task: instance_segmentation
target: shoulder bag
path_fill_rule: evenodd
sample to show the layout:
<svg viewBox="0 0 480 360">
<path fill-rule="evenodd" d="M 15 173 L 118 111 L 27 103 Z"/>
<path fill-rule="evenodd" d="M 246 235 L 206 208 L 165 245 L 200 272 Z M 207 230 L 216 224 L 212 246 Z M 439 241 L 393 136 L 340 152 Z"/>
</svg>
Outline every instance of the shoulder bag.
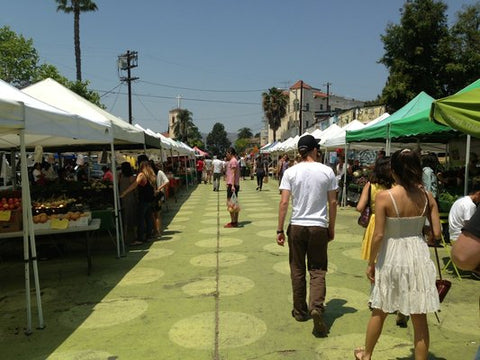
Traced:
<svg viewBox="0 0 480 360">
<path fill-rule="evenodd" d="M 371 184 L 369 184 L 368 197 L 367 205 L 366 205 L 364 209 L 361 213 L 358 219 L 357 223 L 361 226 L 365 228 L 368 226 L 371 215 L 372 214 L 371 209 Z"/>
</svg>

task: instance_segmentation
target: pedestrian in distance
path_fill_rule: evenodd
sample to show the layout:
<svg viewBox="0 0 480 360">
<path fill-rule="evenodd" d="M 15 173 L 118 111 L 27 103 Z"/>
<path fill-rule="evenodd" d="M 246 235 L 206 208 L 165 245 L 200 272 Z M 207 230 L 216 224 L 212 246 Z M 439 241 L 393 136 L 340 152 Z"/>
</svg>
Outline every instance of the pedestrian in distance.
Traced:
<svg viewBox="0 0 480 360">
<path fill-rule="evenodd" d="M 441 230 L 437 204 L 432 194 L 424 189 L 422 178 L 422 168 L 419 155 L 410 149 L 397 150 L 391 157 L 392 174 L 395 184 L 391 189 L 379 192 L 376 196 L 375 205 L 375 226 L 366 274 L 369 281 L 374 284 L 370 297 L 371 317 L 368 323 L 364 348 L 358 348 L 353 352 L 356 360 L 370 360 L 376 344 L 381 334 L 384 322 L 389 313 L 399 312 L 410 316 L 414 333 L 414 356 L 416 360 L 424 360 L 428 359 L 429 335 L 427 313 L 439 311 L 439 298 L 436 286 L 436 268 L 430 257 L 429 249 L 422 232 L 427 217 L 432 219 L 431 227 L 435 238 L 441 238 Z"/>
<path fill-rule="evenodd" d="M 221 160 L 216 157 L 218 156 L 214 156 L 212 161 L 213 173 L 213 191 L 219 191 L 221 177 L 224 171 L 224 162 Z"/>
<path fill-rule="evenodd" d="M 232 147 L 227 151 L 226 156 L 227 161 L 225 167 L 226 167 L 225 174 L 226 183 L 227 191 L 227 208 L 230 208 L 230 203 L 233 193 L 238 199 L 238 193 L 240 189 L 239 183 L 240 181 L 240 169 L 238 160 L 236 158 L 236 150 Z M 230 211 L 231 222 L 230 222 L 223 226 L 226 228 L 238 227 L 238 218 L 239 214 L 238 211 Z"/>
<path fill-rule="evenodd" d="M 298 321 L 306 321 L 313 317 L 313 335 L 317 337 L 326 337 L 328 330 L 323 318 L 325 308 L 326 282 L 325 278 L 328 266 L 328 243 L 334 239 L 337 208 L 337 198 L 336 193 L 338 185 L 333 170 L 329 167 L 317 161 L 319 157 L 319 140 L 310 135 L 305 135 L 298 140 L 298 151 L 302 157 L 303 161 L 285 170 L 279 188 L 281 192 L 276 240 L 278 245 L 284 246 L 285 240 L 284 225 L 290 198 L 292 196 L 292 214 L 287 230 L 293 302 L 292 316 Z M 310 276 L 310 295 L 308 306 L 306 296 L 306 272 L 307 268 Z"/>
</svg>

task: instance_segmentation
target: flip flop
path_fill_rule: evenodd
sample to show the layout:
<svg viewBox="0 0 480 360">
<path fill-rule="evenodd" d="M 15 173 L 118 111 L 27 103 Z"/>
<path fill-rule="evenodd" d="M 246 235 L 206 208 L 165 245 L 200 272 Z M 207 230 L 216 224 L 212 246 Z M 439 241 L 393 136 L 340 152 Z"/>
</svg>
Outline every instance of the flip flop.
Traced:
<svg viewBox="0 0 480 360">
<path fill-rule="evenodd" d="M 362 348 L 358 348 L 354 350 L 354 352 L 355 360 L 362 360 L 363 356 L 365 350 Z"/>
</svg>

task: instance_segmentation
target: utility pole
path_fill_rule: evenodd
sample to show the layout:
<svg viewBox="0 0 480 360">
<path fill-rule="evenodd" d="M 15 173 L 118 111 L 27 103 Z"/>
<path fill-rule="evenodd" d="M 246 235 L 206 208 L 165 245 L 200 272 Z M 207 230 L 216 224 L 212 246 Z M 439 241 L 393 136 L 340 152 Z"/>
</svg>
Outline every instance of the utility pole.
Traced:
<svg viewBox="0 0 480 360">
<path fill-rule="evenodd" d="M 330 85 L 332 85 L 332 83 L 328 82 L 325 84 L 327 87 L 327 93 L 326 106 L 326 110 L 329 111 L 330 111 L 329 99 L 330 95 Z"/>
<path fill-rule="evenodd" d="M 138 66 L 138 51 L 133 51 L 128 50 L 125 54 L 118 56 L 118 68 L 119 72 L 127 70 L 127 77 L 120 77 L 120 80 L 127 82 L 128 88 L 128 103 L 129 119 L 129 123 L 132 124 L 133 117 L 132 114 L 132 110 L 131 87 L 131 82 L 140 78 L 136 77 L 131 77 L 131 69 Z"/>
</svg>

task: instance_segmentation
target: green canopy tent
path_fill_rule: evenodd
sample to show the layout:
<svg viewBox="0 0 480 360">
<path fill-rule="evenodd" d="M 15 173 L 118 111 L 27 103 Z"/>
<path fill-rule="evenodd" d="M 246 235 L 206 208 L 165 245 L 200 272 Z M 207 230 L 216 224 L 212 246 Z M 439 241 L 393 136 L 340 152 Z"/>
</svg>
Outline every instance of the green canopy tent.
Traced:
<svg viewBox="0 0 480 360">
<path fill-rule="evenodd" d="M 446 125 L 480 139 L 480 79 L 453 95 L 440 99 L 434 101 L 431 106 L 430 117 L 434 123 Z"/>
<path fill-rule="evenodd" d="M 470 160 L 470 135 L 480 139 L 480 79 L 479 79 L 453 95 L 436 100 L 432 103 L 429 116 L 433 124 L 444 124 L 458 130 L 463 133 L 467 134 L 466 154 L 465 165 L 465 179 L 468 179 L 468 164 Z M 464 194 L 468 194 L 467 183 L 465 180 Z"/>
<path fill-rule="evenodd" d="M 355 131 L 347 131 L 346 137 L 347 143 L 356 142 L 361 142 L 386 141 L 387 152 L 389 150 L 391 141 L 400 142 L 412 142 L 412 139 L 418 143 L 445 143 L 449 138 L 458 136 L 452 128 L 446 126 L 433 123 L 429 121 L 429 114 L 431 105 L 434 99 L 423 91 L 403 107 L 389 117 L 375 125 L 370 127 Z"/>
</svg>

